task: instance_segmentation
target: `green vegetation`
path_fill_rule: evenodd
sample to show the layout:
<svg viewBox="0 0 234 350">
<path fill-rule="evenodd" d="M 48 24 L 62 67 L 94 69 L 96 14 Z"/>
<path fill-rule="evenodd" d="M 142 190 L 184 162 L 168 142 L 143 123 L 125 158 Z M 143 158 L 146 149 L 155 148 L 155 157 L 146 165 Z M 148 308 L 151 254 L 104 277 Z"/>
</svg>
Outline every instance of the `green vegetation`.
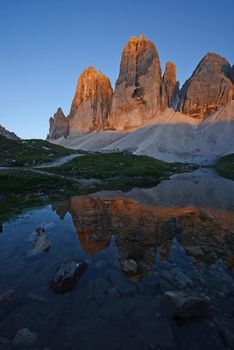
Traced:
<svg viewBox="0 0 234 350">
<path fill-rule="evenodd" d="M 0 135 L 0 166 L 31 166 L 39 164 L 53 161 L 59 158 L 73 153 L 77 153 L 77 151 L 67 149 L 61 146 L 52 144 L 46 141 L 42 140 L 35 139 L 27 140 L 11 140 L 4 137 Z"/>
<path fill-rule="evenodd" d="M 37 206 L 57 200 L 61 200 L 76 195 L 86 194 L 100 190 L 118 190 L 116 189 L 128 190 L 134 187 L 151 187 L 157 185 L 161 180 L 166 178 L 172 174 L 184 171 L 193 170 L 194 168 L 190 166 L 186 166 L 180 163 L 167 163 L 145 156 L 135 156 L 127 152 L 119 153 L 112 153 L 104 154 L 100 153 L 84 154 L 58 167 L 36 170 L 31 167 L 34 165 L 54 160 L 68 154 L 75 152 L 42 140 L 16 141 L 8 140 L 4 138 L 0 138 L 1 147 L 0 166 L 9 166 L 9 159 L 11 168 L 0 172 L 0 221 L 4 221 L 19 213 L 24 209 Z"/>
<path fill-rule="evenodd" d="M 166 163 L 147 156 L 137 156 L 126 153 L 96 153 L 94 154 L 88 154 L 81 156 L 83 157 L 76 158 L 65 164 L 58 167 L 47 169 L 47 171 L 57 174 L 76 177 L 77 178 L 86 178 L 84 179 L 95 178 L 102 179 L 125 176 L 126 177 L 145 177 L 143 178 L 151 177 L 159 179 L 167 177 L 172 174 L 181 171 L 182 167 L 182 163 Z"/>
<path fill-rule="evenodd" d="M 149 187 L 157 185 L 158 180 L 150 177 L 146 178 L 127 178 L 123 177 L 119 178 L 107 179 L 103 181 L 91 181 L 84 185 L 74 179 L 70 179 L 59 176 L 53 176 L 28 170 L 18 169 L 12 169 L 0 173 L 0 222 L 8 219 L 22 212 L 23 209 L 30 208 L 58 200 L 62 200 L 71 196 L 78 195 L 82 195 L 102 190 L 130 189 L 133 187 Z"/>
<path fill-rule="evenodd" d="M 77 184 L 59 177 L 55 177 L 22 170 L 12 169 L 12 170 L 0 173 L 0 221 L 7 219 L 13 215 L 18 214 L 25 208 L 33 207 L 47 202 L 50 200 L 54 200 L 62 198 L 62 196 L 69 196 L 76 192 L 78 188 Z"/>
<path fill-rule="evenodd" d="M 222 176 L 232 180 L 234 180 L 234 154 L 229 154 L 218 159 L 214 166 L 215 170 Z"/>
</svg>

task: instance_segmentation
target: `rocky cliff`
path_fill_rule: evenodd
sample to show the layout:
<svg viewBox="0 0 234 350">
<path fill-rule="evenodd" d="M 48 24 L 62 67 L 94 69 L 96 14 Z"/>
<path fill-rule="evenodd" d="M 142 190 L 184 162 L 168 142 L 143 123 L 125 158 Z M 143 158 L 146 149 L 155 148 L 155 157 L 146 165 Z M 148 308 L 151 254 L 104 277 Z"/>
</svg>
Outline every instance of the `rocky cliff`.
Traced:
<svg viewBox="0 0 234 350">
<path fill-rule="evenodd" d="M 0 135 L 5 137 L 9 139 L 15 140 L 19 139 L 17 140 L 21 139 L 13 132 L 11 132 L 6 129 L 1 125 L 0 126 Z"/>
<path fill-rule="evenodd" d="M 71 107 L 69 118 L 69 135 L 74 136 L 95 130 L 100 130 L 103 126 L 106 120 L 110 110 L 111 101 L 113 92 L 110 81 L 105 75 L 100 72 L 96 71 L 93 67 L 88 67 L 80 76 L 77 86 L 74 98 Z"/>
<path fill-rule="evenodd" d="M 230 78 L 232 71 L 230 64 L 226 59 L 214 53 L 208 53 L 201 61 L 189 79 L 184 84 L 180 92 L 180 97 L 179 110 L 182 112 L 198 118 L 202 118 L 209 113 L 217 110 L 231 101 L 234 95 L 234 87 Z"/>
<path fill-rule="evenodd" d="M 124 48 L 121 61 L 119 77 L 117 81 L 112 101 L 110 117 L 108 119 L 108 124 L 111 129 L 123 130 L 140 126 L 145 122 L 152 118 L 161 109 L 161 93 L 160 89 L 162 78 L 159 57 L 155 46 L 153 42 L 145 38 L 142 34 L 140 37 L 131 37 L 131 38 Z"/>
<path fill-rule="evenodd" d="M 234 98 L 234 64 L 232 67 L 226 59 L 214 53 L 207 53 L 198 65 L 190 78 L 186 81 L 181 90 L 179 90 L 179 83 L 176 77 L 176 65 L 172 62 L 167 62 L 163 76 L 161 70 L 160 62 L 156 47 L 153 42 L 142 35 L 138 37 L 131 37 L 125 46 L 122 55 L 119 76 L 113 93 L 110 81 L 105 75 L 91 67 L 84 70 L 79 79 L 69 116 L 65 117 L 60 108 L 50 121 L 49 139 L 64 137 L 74 138 L 93 131 L 109 130 L 124 131 L 140 127 L 156 118 L 160 118 L 168 107 L 201 121 L 210 114 L 229 104 Z"/>
<path fill-rule="evenodd" d="M 162 108 L 164 109 L 168 107 L 171 107 L 176 108 L 177 104 L 178 95 L 179 89 L 179 82 L 177 82 L 176 77 L 176 67 L 174 63 L 172 62 L 167 62 L 165 69 L 165 70 L 162 81 L 161 90 L 161 94 L 162 102 L 161 100 Z"/>
<path fill-rule="evenodd" d="M 57 112 L 55 113 L 53 117 L 51 117 L 49 121 L 50 125 L 48 138 L 53 139 L 57 139 L 61 137 L 67 137 L 69 132 L 68 121 L 68 120 L 65 116 L 61 108 L 58 108 Z"/>
</svg>

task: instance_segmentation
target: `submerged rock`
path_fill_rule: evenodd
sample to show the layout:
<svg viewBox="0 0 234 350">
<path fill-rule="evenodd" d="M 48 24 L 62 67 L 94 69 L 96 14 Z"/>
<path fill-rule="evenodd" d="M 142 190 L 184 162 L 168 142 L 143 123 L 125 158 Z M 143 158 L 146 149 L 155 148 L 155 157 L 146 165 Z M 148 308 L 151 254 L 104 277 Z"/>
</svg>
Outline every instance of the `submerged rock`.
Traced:
<svg viewBox="0 0 234 350">
<path fill-rule="evenodd" d="M 10 289 L 5 292 L 1 294 L 0 295 L 0 305 L 4 304 L 8 304 L 10 302 L 15 299 L 16 294 L 16 290 L 14 289 Z"/>
<path fill-rule="evenodd" d="M 130 260 L 125 260 L 123 266 L 123 271 L 127 273 L 131 273 L 135 274 L 136 273 L 138 268 L 137 263 L 132 259 L 128 259 Z"/>
<path fill-rule="evenodd" d="M 43 227 L 39 226 L 36 228 L 36 231 L 39 236 L 40 235 L 45 232 L 45 229 Z"/>
<path fill-rule="evenodd" d="M 164 301 L 166 306 L 172 317 L 181 319 L 188 318 L 196 318 L 201 319 L 207 317 L 209 309 L 209 305 L 208 298 L 192 293 L 177 291 L 168 291 L 164 293 Z"/>
<path fill-rule="evenodd" d="M 87 265 L 83 262 L 74 260 L 67 260 L 58 268 L 55 275 L 53 280 L 51 281 L 50 286 L 54 291 L 55 293 L 59 293 L 63 294 L 69 292 L 74 289 L 78 281 L 79 281 L 85 270 Z"/>
<path fill-rule="evenodd" d="M 38 254 L 43 252 L 47 252 L 50 248 L 51 246 L 51 242 L 46 234 L 42 234 L 38 236 L 37 236 L 35 240 L 34 240 L 32 244 L 33 248 L 32 255 Z"/>
<path fill-rule="evenodd" d="M 35 333 L 26 328 L 21 328 L 23 329 L 18 330 L 13 340 L 13 345 L 16 346 L 23 346 L 30 347 L 34 345 L 37 339 L 38 335 Z"/>
</svg>

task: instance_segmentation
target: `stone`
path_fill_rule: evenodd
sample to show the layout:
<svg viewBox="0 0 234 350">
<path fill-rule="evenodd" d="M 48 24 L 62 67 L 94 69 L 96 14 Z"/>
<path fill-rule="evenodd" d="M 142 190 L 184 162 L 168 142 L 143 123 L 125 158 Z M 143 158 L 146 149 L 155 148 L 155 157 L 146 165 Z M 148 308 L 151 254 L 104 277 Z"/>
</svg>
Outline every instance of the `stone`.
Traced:
<svg viewBox="0 0 234 350">
<path fill-rule="evenodd" d="M 74 289 L 77 283 L 80 279 L 86 269 L 86 263 L 80 261 L 74 260 L 66 260 L 57 270 L 55 275 L 53 279 L 50 284 L 50 286 L 53 290 L 56 293 L 60 293 L 62 294 L 67 293 Z"/>
<path fill-rule="evenodd" d="M 13 345 L 16 346 L 23 346 L 30 347 L 34 345 L 37 339 L 38 335 L 35 333 L 26 328 L 23 328 L 18 330 L 13 340 Z"/>
<path fill-rule="evenodd" d="M 178 102 L 179 82 L 177 82 L 176 77 L 176 67 L 174 63 L 169 61 L 166 65 L 165 70 L 162 81 L 161 89 L 162 99 L 162 108 L 164 109 L 168 107 L 171 107 L 176 108 L 176 106 Z"/>
<path fill-rule="evenodd" d="M 130 260 L 125 260 L 123 266 L 123 271 L 127 273 L 131 273 L 135 274 L 137 272 L 138 266 L 136 262 L 132 259 L 128 259 Z"/>
<path fill-rule="evenodd" d="M 36 228 L 36 233 L 39 235 L 45 232 L 45 229 L 43 227 L 39 226 Z"/>
<path fill-rule="evenodd" d="M 168 291 L 164 293 L 163 298 L 167 309 L 173 318 L 184 319 L 189 318 L 193 318 L 202 319 L 208 316 L 209 307 L 209 303 L 208 299 L 203 296 L 197 295 L 193 293 L 178 291 Z"/>
<path fill-rule="evenodd" d="M 37 236 L 32 243 L 33 249 L 30 255 L 34 255 L 39 254 L 43 252 L 48 252 L 48 251 L 50 248 L 52 243 L 51 242 L 46 234 L 41 234 Z"/>
<path fill-rule="evenodd" d="M 0 136 L 2 136 L 12 140 L 20 140 L 20 138 L 13 132 L 11 132 L 6 129 L 1 125 L 0 126 Z"/>
<path fill-rule="evenodd" d="M 57 139 L 63 137 L 67 137 L 69 132 L 69 128 L 68 119 L 64 114 L 61 108 L 58 108 L 57 112 L 55 113 L 53 117 L 50 118 L 49 123 L 50 125 L 48 138 L 51 139 Z"/>
<path fill-rule="evenodd" d="M 131 37 L 124 49 L 122 54 L 119 77 L 116 83 L 115 90 L 113 96 L 110 115 L 107 126 L 109 129 L 124 130 L 141 126 L 145 122 L 154 117 L 161 107 L 161 82 L 162 78 L 161 69 L 159 58 L 154 42 L 147 40 L 145 36 L 141 35 L 139 37 Z"/>
<path fill-rule="evenodd" d="M 0 295 L 0 305 L 2 304 L 6 304 L 10 302 L 15 299 L 16 295 L 16 290 L 14 289 L 10 289 L 5 292 L 1 294 Z"/>
<path fill-rule="evenodd" d="M 232 69 L 228 61 L 224 58 L 214 53 L 208 52 L 198 65 L 190 78 L 184 84 L 179 94 L 179 104 L 178 109 L 182 112 L 188 114 L 193 117 L 202 119 L 209 113 L 217 110 L 223 106 L 231 102 L 234 96 L 234 87 L 230 77 Z"/>
<path fill-rule="evenodd" d="M 139 246 L 134 246 L 130 248 L 128 256 L 128 259 L 132 259 L 137 262 L 141 261 L 144 257 L 145 253 L 145 249 Z"/>
<path fill-rule="evenodd" d="M 102 129 L 110 112 L 110 108 L 113 91 L 110 81 L 105 75 L 98 71 L 93 67 L 89 67 L 83 71 L 79 78 L 75 94 L 68 119 L 69 119 L 69 136 L 79 136 L 80 134 Z"/>
<path fill-rule="evenodd" d="M 162 270 L 161 275 L 163 279 L 164 279 L 171 285 L 178 288 L 183 289 L 187 287 L 193 287 L 193 282 L 183 271 L 176 267 L 177 268 L 175 268 L 168 270 Z"/>
</svg>

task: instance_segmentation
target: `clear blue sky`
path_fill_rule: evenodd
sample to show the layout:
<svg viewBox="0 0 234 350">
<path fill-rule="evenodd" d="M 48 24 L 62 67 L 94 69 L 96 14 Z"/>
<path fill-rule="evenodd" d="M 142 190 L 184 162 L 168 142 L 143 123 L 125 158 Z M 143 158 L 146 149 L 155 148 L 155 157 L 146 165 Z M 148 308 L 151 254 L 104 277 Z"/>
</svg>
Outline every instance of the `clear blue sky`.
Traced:
<svg viewBox="0 0 234 350">
<path fill-rule="evenodd" d="M 163 69 L 167 60 L 173 60 L 177 67 L 178 79 L 182 82 L 189 77 L 200 60 L 208 50 L 224 55 L 233 65 L 234 61 L 234 0 L 129 0 L 0 0 L 0 124 L 13 131 L 23 138 L 45 138 L 48 131 L 48 120 L 60 105 L 66 114 L 68 114 L 73 97 L 78 77 L 85 67 L 92 65 L 106 74 L 114 85 L 118 74 L 122 48 L 131 35 L 144 34 L 156 44 Z"/>
</svg>

